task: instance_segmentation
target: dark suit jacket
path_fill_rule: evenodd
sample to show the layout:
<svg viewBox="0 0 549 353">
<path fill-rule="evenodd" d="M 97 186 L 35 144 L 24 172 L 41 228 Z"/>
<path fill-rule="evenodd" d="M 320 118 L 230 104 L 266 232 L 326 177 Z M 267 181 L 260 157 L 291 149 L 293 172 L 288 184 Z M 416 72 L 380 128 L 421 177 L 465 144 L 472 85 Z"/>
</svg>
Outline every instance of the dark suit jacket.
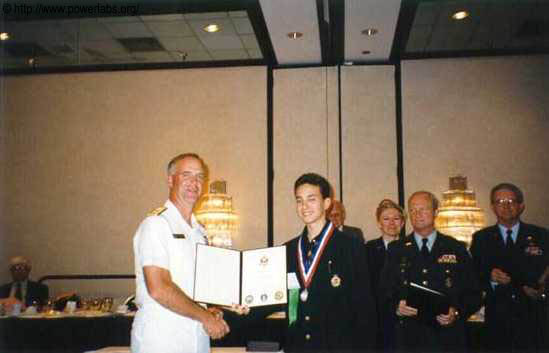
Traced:
<svg viewBox="0 0 549 353">
<path fill-rule="evenodd" d="M 384 244 L 383 239 L 380 237 L 375 239 L 368 241 L 365 245 L 367 259 L 369 267 L 370 277 L 371 283 L 373 287 L 377 294 L 378 288 L 380 275 L 384 265 L 387 251 Z"/>
<path fill-rule="evenodd" d="M 367 241 L 365 247 L 369 269 L 371 282 L 376 298 L 378 318 L 377 349 L 379 351 L 391 351 L 394 346 L 394 327 L 395 321 L 391 312 L 389 312 L 388 308 L 383 306 L 379 296 L 379 280 L 385 261 L 387 252 L 382 237 Z"/>
<path fill-rule="evenodd" d="M 34 281 L 28 280 L 27 285 L 26 297 L 24 301 L 25 305 L 27 306 L 31 305 L 33 301 L 37 301 L 41 304 L 46 302 L 49 297 L 49 288 L 45 285 Z M 4 298 L 9 297 L 12 286 L 14 282 L 10 282 L 10 283 L 0 286 L 0 298 Z"/>
<path fill-rule="evenodd" d="M 512 249 L 506 248 L 497 225 L 485 228 L 473 234 L 473 241 L 470 249 L 481 284 L 486 292 L 485 305 L 485 323 L 486 327 L 485 342 L 486 349 L 498 351 L 541 351 L 548 348 L 547 343 L 547 295 L 536 300 L 529 297 L 524 293 L 522 286 L 526 285 L 535 287 L 544 270 L 549 264 L 549 234 L 546 229 L 521 222 L 516 242 Z M 492 287 L 490 280 L 491 272 L 493 268 L 498 268 L 508 273 L 511 278 L 511 284 Z"/>
<path fill-rule="evenodd" d="M 364 243 L 365 241 L 363 233 L 361 229 L 357 227 L 355 227 L 343 225 L 342 230 L 342 232 L 347 234 L 354 238 L 355 238 L 361 241 L 361 243 Z"/>
<path fill-rule="evenodd" d="M 326 246 L 318 265 L 317 270 L 308 289 L 309 295 L 306 302 L 299 300 L 297 312 L 297 319 L 287 330 L 285 352 L 301 352 L 311 350 L 322 352 L 333 352 L 362 351 L 373 348 L 375 343 L 376 327 L 376 314 L 375 303 L 368 277 L 368 266 L 362 244 L 356 239 L 335 229 L 333 234 Z M 300 235 L 287 243 L 287 273 L 296 273 L 302 289 L 304 287 L 298 268 L 297 253 Z M 336 274 L 341 280 L 339 286 L 334 286 L 332 280 Z M 288 308 L 286 314 L 288 318 Z"/>
<path fill-rule="evenodd" d="M 395 317 L 396 323 L 395 331 L 397 351 L 414 352 L 462 352 L 466 346 L 465 320 L 479 308 L 481 303 L 481 292 L 475 275 L 471 257 L 463 244 L 451 237 L 437 232 L 437 236 L 427 260 L 423 258 L 412 234 L 389 244 L 387 259 L 380 280 L 380 292 L 383 296 L 381 299 Z M 411 281 L 446 294 L 452 306 L 458 310 L 460 316 L 452 325 L 445 327 L 441 326 L 437 323 L 428 324 L 420 321 L 413 317 L 396 317 L 396 311 L 400 300 L 406 300 L 408 296 L 408 285 Z"/>
</svg>

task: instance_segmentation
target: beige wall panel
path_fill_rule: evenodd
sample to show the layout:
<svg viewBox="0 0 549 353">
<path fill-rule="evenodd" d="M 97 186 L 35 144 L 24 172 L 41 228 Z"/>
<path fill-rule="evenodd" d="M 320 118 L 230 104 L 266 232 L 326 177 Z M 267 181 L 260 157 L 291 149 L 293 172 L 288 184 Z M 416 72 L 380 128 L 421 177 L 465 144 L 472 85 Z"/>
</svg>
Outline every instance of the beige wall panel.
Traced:
<svg viewBox="0 0 549 353">
<path fill-rule="evenodd" d="M 440 197 L 442 192 L 448 189 L 448 177 L 457 174 L 468 176 L 469 187 L 476 191 L 479 204 L 486 212 L 488 225 L 496 221 L 489 207 L 489 193 L 491 188 L 499 182 L 508 181 L 516 184 L 524 190 L 527 205 L 523 220 L 539 224 L 545 227 L 549 226 L 549 211 L 547 207 L 549 191 L 547 179 L 549 172 L 549 101 L 546 96 L 549 91 L 549 56 L 450 59 L 415 61 L 404 61 L 402 66 L 405 189 L 407 196 L 417 189 L 428 189 Z"/>
<path fill-rule="evenodd" d="M 274 72 L 273 104 L 274 108 L 274 204 L 274 244 L 278 245 L 294 237 L 301 232 L 303 225 L 296 215 L 293 188 L 295 180 L 304 173 L 313 172 L 323 175 L 337 188 L 339 181 L 338 134 L 337 113 L 337 76 L 336 68 L 308 68 L 306 69 L 281 69 Z"/>
<path fill-rule="evenodd" d="M 165 165 L 176 154 L 188 151 L 198 152 L 210 167 L 211 179 L 224 178 L 228 183 L 228 190 L 240 219 L 240 233 L 234 241 L 234 248 L 254 248 L 266 245 L 266 71 L 264 67 L 196 70 L 163 70 L 26 76 L 6 78 L 6 101 L 4 130 L 7 150 L 5 183 L 7 190 L 2 201 L 6 206 L 6 252 L 9 256 L 20 253 L 34 259 L 34 278 L 47 274 L 88 273 L 133 273 L 132 238 L 137 227 L 148 211 L 163 204 L 167 196 Z M 57 290 L 71 289 L 69 284 Z"/>
<path fill-rule="evenodd" d="M 357 66 L 357 67 L 341 67 L 342 126 L 343 201 L 345 205 L 347 215 L 346 224 L 359 227 L 363 230 L 366 240 L 378 237 L 379 233 L 375 216 L 375 210 L 380 201 L 386 197 L 398 202 L 396 144 L 394 66 Z"/>
</svg>

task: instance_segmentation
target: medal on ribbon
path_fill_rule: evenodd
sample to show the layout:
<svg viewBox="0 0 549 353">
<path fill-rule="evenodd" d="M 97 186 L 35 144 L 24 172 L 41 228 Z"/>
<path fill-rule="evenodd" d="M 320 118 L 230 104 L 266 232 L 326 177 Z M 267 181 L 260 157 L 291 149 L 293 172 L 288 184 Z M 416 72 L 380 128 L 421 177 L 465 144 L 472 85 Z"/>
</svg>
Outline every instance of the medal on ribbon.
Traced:
<svg viewBox="0 0 549 353">
<path fill-rule="evenodd" d="M 302 252 L 301 242 L 306 241 L 302 236 L 298 245 L 297 250 L 297 256 L 299 271 L 304 287 L 300 294 L 300 300 L 304 302 L 308 301 L 309 293 L 308 289 L 312 281 L 312 279 L 316 271 L 322 255 L 329 240 L 333 234 L 334 230 L 334 227 L 332 223 L 329 223 L 324 232 L 322 236 L 322 240 L 316 253 L 315 253 L 311 264 L 307 270 L 305 266 L 304 254 Z"/>
</svg>

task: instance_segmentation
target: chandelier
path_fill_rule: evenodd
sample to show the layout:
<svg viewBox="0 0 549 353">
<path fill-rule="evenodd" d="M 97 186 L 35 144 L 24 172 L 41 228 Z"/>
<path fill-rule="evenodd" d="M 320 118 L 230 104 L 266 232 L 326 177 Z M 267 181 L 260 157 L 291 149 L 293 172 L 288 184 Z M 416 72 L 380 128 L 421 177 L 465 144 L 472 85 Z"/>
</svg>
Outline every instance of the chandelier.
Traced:
<svg viewBox="0 0 549 353">
<path fill-rule="evenodd" d="M 467 178 L 462 176 L 449 177 L 449 190 L 444 192 L 441 205 L 435 220 L 435 226 L 438 231 L 452 236 L 459 240 L 464 242 L 469 246 L 474 232 L 484 227 L 484 213 L 482 209 L 478 208 L 474 191 L 467 189 Z"/>
<path fill-rule="evenodd" d="M 232 202 L 232 197 L 226 193 L 226 181 L 219 180 L 211 183 L 209 192 L 201 197 L 198 208 L 195 213 L 197 220 L 205 227 L 208 244 L 217 247 L 232 248 L 232 239 L 237 230 L 238 217 L 233 209 Z"/>
</svg>

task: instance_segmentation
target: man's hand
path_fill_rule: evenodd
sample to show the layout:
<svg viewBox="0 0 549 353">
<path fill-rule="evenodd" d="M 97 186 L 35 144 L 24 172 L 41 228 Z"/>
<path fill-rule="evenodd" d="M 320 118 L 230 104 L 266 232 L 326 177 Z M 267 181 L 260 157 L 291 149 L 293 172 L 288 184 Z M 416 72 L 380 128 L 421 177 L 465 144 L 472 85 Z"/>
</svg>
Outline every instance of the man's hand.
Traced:
<svg viewBox="0 0 549 353">
<path fill-rule="evenodd" d="M 209 310 L 202 321 L 204 329 L 209 336 L 213 339 L 219 339 L 226 335 L 226 334 L 230 332 L 229 326 L 227 324 L 222 318 L 219 318 L 217 314 L 213 314 Z"/>
<path fill-rule="evenodd" d="M 234 304 L 234 303 L 229 307 L 224 307 L 225 309 L 233 312 L 239 315 L 248 315 L 250 311 L 250 308 L 246 305 Z"/>
<path fill-rule="evenodd" d="M 535 300 L 537 300 L 541 299 L 543 294 L 544 294 L 545 288 L 542 286 L 538 289 L 533 288 L 525 285 L 522 288 L 525 294 L 529 297 Z"/>
<path fill-rule="evenodd" d="M 223 310 L 220 308 L 216 306 L 208 306 L 207 310 L 213 314 L 216 318 L 223 319 Z"/>
<path fill-rule="evenodd" d="M 442 326 L 446 326 L 450 325 L 456 321 L 457 315 L 456 309 L 450 306 L 448 314 L 441 314 L 436 317 L 437 322 Z"/>
<path fill-rule="evenodd" d="M 511 282 L 511 278 L 508 274 L 501 270 L 497 268 L 494 268 L 491 272 L 491 281 L 500 284 L 506 285 L 510 283 Z"/>
<path fill-rule="evenodd" d="M 396 316 L 405 316 L 409 317 L 416 316 L 418 312 L 418 310 L 412 307 L 410 307 L 406 305 L 406 300 L 401 300 L 399 303 L 396 314 L 398 315 Z"/>
</svg>

